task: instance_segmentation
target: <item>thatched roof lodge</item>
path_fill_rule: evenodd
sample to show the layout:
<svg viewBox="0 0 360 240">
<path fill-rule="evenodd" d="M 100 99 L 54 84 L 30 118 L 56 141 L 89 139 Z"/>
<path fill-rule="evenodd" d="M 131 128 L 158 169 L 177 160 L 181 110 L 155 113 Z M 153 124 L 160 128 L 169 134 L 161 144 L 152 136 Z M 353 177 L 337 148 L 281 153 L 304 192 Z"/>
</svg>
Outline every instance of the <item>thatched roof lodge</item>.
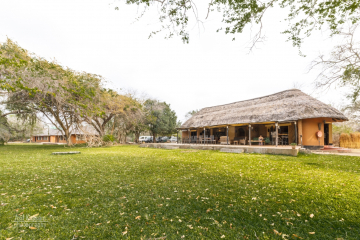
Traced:
<svg viewBox="0 0 360 240">
<path fill-rule="evenodd" d="M 297 89 L 292 89 L 270 95 L 248 100 L 236 102 L 228 104 L 204 108 L 185 122 L 179 129 L 182 129 L 183 139 L 189 138 L 189 141 L 198 140 L 203 136 L 214 136 L 215 140 L 222 136 L 228 136 L 227 142 L 232 143 L 237 140 L 242 139 L 248 144 L 255 144 L 260 136 L 264 137 L 266 143 L 275 143 L 279 141 L 283 144 L 289 144 L 293 142 L 300 144 L 308 148 L 316 148 L 332 144 L 332 122 L 339 122 L 348 120 L 340 111 L 308 95 Z"/>
</svg>

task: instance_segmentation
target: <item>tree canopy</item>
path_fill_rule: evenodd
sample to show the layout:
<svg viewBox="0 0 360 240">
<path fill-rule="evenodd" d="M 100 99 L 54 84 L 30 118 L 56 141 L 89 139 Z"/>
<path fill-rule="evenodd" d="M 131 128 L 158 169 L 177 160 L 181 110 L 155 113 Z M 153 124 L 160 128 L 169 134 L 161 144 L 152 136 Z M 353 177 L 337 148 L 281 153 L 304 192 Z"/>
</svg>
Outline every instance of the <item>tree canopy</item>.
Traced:
<svg viewBox="0 0 360 240">
<path fill-rule="evenodd" d="M 176 35 L 181 37 L 184 43 L 188 43 L 190 38 L 188 26 L 191 15 L 199 22 L 205 20 L 214 11 L 220 12 L 222 16 L 222 22 L 226 25 L 220 30 L 224 30 L 226 34 L 231 34 L 242 33 L 245 27 L 256 24 L 260 27 L 254 38 L 254 44 L 262 37 L 262 26 L 265 13 L 276 6 L 287 13 L 287 18 L 285 19 L 289 24 L 288 28 L 284 29 L 283 33 L 288 35 L 288 40 L 292 42 L 294 46 L 300 47 L 304 38 L 310 36 L 313 30 L 321 30 L 324 25 L 328 27 L 332 34 L 338 34 L 340 26 L 349 21 L 353 24 L 359 22 L 360 0 L 301 0 L 297 1 L 293 0 L 214 0 L 208 0 L 207 9 L 202 9 L 207 14 L 200 18 L 196 1 L 184 0 L 126 0 L 126 4 L 133 4 L 143 6 L 145 12 L 151 8 L 159 8 L 158 14 L 161 25 L 161 30 L 168 30 L 167 38 Z M 151 34 L 156 34 L 156 30 Z"/>
<path fill-rule="evenodd" d="M 177 118 L 175 112 L 170 109 L 170 105 L 166 103 L 155 100 L 150 99 L 145 102 L 144 105 L 147 111 L 146 119 L 146 123 L 148 126 L 148 128 L 154 138 L 154 142 L 157 135 L 167 135 L 172 134 L 176 132 Z"/>
<path fill-rule="evenodd" d="M 45 116 L 56 128 L 62 132 L 69 146 L 71 143 L 71 133 L 78 129 L 85 134 L 91 135 L 91 144 L 101 146 L 103 137 L 107 134 L 107 139 L 114 139 L 112 134 L 117 133 L 117 138 L 120 142 L 122 138 L 132 133 L 138 138 L 140 133 L 151 128 L 152 133 L 170 134 L 175 131 L 176 123 L 176 115 L 166 103 L 161 103 L 156 100 L 137 99 L 133 94 L 121 94 L 113 90 L 104 87 L 104 79 L 99 75 L 83 72 L 79 72 L 63 66 L 54 61 L 49 61 L 33 54 L 22 48 L 15 42 L 9 39 L 4 43 L 0 45 L 0 87 L 3 99 L 0 103 L 5 106 L 4 111 L 0 111 L 0 137 L 3 142 L 16 132 L 25 131 L 25 128 L 13 127 L 19 125 L 17 120 L 10 126 L 8 116 L 14 115 L 28 125 L 34 124 L 38 118 L 38 114 Z M 89 124 L 96 132 L 88 131 Z"/>
</svg>

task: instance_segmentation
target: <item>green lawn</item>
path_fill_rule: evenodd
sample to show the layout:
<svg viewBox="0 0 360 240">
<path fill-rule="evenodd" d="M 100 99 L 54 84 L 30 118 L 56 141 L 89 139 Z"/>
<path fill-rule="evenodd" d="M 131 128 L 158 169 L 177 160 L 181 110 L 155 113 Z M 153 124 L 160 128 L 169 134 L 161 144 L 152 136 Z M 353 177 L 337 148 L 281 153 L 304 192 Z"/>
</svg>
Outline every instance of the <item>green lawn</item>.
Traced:
<svg viewBox="0 0 360 240">
<path fill-rule="evenodd" d="M 9 145 L 0 148 L 0 239 L 149 239 L 306 239 L 360 239 L 360 159 L 356 157 L 311 155 L 295 157 L 252 154 L 230 154 L 211 151 L 146 149 L 135 146 L 125 146 L 102 148 L 71 148 L 71 151 L 81 150 L 80 155 L 50 155 L 54 151 L 68 151 L 62 146 L 20 145 Z M 33 216 L 32 221 L 41 217 L 48 221 L 45 226 L 37 226 L 32 223 L 27 227 L 16 227 L 14 221 L 22 216 Z"/>
</svg>

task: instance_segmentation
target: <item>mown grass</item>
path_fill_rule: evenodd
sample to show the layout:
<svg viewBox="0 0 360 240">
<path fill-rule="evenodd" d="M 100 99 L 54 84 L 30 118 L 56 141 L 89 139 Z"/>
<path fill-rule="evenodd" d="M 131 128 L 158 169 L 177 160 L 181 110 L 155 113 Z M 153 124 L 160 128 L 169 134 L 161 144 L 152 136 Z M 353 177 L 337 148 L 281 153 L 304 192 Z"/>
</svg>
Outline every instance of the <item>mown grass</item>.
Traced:
<svg viewBox="0 0 360 240">
<path fill-rule="evenodd" d="M 210 151 L 144 149 L 134 146 L 125 146 L 102 148 L 72 148 L 71 151 L 81 150 L 81 155 L 50 155 L 54 151 L 68 151 L 61 146 L 18 145 L 0 146 L 0 233 L 1 239 L 146 239 L 241 239 L 360 239 L 360 161 L 358 157 L 310 155 L 294 157 L 252 154 L 230 154 Z M 34 229 L 27 227 L 15 227 L 14 222 L 16 216 L 38 214 L 48 221 L 47 226 Z"/>
</svg>

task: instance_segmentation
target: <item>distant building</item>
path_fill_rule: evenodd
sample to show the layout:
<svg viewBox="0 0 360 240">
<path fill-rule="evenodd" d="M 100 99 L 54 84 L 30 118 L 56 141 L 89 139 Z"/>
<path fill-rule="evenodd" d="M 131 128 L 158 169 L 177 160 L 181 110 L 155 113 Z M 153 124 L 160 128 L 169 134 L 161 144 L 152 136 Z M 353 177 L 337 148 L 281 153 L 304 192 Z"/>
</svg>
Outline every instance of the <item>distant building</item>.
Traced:
<svg viewBox="0 0 360 240">
<path fill-rule="evenodd" d="M 32 136 L 31 137 L 31 142 L 34 143 L 42 143 L 46 142 L 55 143 L 66 143 L 66 139 L 64 135 L 61 130 L 55 129 L 44 129 L 42 133 L 38 133 Z M 71 142 L 74 144 L 78 144 L 87 142 L 87 136 L 89 136 L 89 134 L 85 134 L 81 131 L 77 130 L 73 130 L 72 132 L 71 130 Z M 92 129 L 91 134 L 92 135 L 96 135 Z"/>
</svg>

